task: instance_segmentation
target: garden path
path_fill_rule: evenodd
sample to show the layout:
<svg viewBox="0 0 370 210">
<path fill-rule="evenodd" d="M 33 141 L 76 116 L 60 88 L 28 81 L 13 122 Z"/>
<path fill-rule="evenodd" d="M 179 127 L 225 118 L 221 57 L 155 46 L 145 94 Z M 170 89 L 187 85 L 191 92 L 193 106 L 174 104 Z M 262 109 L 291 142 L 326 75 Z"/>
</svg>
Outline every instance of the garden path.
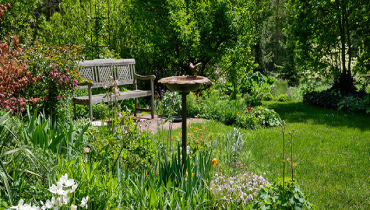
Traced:
<svg viewBox="0 0 370 210">
<path fill-rule="evenodd" d="M 146 130 L 148 128 L 144 126 L 147 125 L 149 130 L 154 132 L 155 134 L 158 130 L 159 129 L 163 129 L 161 128 L 168 130 L 170 129 L 170 122 L 162 123 L 166 121 L 166 117 L 158 116 L 159 115 L 154 115 L 154 119 L 151 119 L 151 115 L 150 113 L 146 113 L 142 115 L 138 114 L 138 118 L 137 123 L 143 127 L 141 128 Z M 207 119 L 199 118 L 191 118 L 187 117 L 187 123 L 188 125 L 192 123 L 201 123 Z M 181 120 L 178 122 L 173 122 L 172 125 L 172 129 L 174 129 L 181 128 L 182 124 Z M 95 121 L 94 120 L 93 125 L 97 126 L 101 126 L 101 121 L 99 120 L 100 121 Z"/>
</svg>

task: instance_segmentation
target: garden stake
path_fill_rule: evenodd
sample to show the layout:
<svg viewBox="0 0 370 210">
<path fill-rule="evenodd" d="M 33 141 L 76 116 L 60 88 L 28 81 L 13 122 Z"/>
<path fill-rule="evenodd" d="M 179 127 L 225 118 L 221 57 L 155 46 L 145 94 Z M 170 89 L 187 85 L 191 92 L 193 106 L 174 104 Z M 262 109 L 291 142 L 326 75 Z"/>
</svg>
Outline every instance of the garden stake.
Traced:
<svg viewBox="0 0 370 210">
<path fill-rule="evenodd" d="M 294 170 L 293 166 L 292 151 L 292 137 L 294 132 L 294 128 L 290 133 L 291 137 L 290 139 L 291 149 L 291 162 L 292 176 L 292 182 L 293 180 L 293 170 Z"/>
<path fill-rule="evenodd" d="M 285 192 L 284 184 L 285 180 L 285 156 L 284 152 L 285 148 L 285 141 L 284 136 L 285 128 L 286 124 L 284 120 L 283 122 L 283 126 L 282 130 L 283 136 L 283 195 Z"/>
</svg>

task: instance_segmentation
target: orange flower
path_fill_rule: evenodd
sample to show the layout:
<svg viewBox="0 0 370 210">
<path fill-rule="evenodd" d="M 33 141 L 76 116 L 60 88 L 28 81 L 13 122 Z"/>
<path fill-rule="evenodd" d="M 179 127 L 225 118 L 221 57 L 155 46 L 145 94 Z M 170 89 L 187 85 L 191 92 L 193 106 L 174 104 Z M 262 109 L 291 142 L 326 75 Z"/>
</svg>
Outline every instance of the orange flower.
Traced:
<svg viewBox="0 0 370 210">
<path fill-rule="evenodd" d="M 215 157 L 212 161 L 212 166 L 215 166 L 217 163 L 217 159 Z"/>
</svg>

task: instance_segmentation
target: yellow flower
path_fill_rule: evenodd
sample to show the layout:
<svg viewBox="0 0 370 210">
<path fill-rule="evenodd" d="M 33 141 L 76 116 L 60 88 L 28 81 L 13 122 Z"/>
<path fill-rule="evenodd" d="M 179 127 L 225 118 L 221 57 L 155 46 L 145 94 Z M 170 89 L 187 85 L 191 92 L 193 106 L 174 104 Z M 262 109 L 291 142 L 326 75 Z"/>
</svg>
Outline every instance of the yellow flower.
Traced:
<svg viewBox="0 0 370 210">
<path fill-rule="evenodd" d="M 212 166 L 216 165 L 217 163 L 217 159 L 215 157 L 212 161 Z"/>
<path fill-rule="evenodd" d="M 192 173 L 192 178 L 195 174 L 196 173 Z"/>
</svg>

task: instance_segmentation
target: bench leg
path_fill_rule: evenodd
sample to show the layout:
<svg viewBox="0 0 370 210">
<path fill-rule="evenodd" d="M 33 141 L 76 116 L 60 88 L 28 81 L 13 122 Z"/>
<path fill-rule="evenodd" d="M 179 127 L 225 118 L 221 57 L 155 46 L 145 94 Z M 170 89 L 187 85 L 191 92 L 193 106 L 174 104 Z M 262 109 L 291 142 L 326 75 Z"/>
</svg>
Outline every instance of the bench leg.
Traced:
<svg viewBox="0 0 370 210">
<path fill-rule="evenodd" d="M 90 100 L 89 109 L 89 116 L 91 121 L 93 121 L 92 108 L 92 104 Z"/>
<path fill-rule="evenodd" d="M 154 94 L 152 94 L 151 97 L 151 118 L 154 119 Z"/>
<path fill-rule="evenodd" d="M 135 105 L 134 116 L 137 117 L 137 112 L 138 104 L 138 100 L 139 99 L 135 98 Z"/>
</svg>

